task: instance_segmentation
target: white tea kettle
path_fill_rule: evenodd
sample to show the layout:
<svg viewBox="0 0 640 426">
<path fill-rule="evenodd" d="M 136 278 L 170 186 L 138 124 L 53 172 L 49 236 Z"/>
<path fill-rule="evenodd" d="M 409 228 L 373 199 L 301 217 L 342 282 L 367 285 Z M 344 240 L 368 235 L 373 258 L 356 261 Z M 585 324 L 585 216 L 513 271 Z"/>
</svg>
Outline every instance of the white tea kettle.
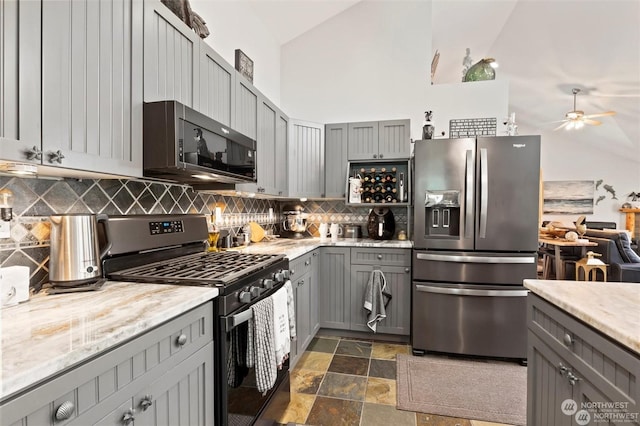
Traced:
<svg viewBox="0 0 640 426">
<path fill-rule="evenodd" d="M 98 240 L 97 223 L 107 220 L 107 215 L 81 214 L 50 215 L 51 227 L 51 238 L 49 269 L 49 281 L 53 284 L 61 286 L 70 286 L 90 283 L 94 282 L 102 277 L 101 261 L 108 249 L 109 244 L 100 251 Z"/>
</svg>

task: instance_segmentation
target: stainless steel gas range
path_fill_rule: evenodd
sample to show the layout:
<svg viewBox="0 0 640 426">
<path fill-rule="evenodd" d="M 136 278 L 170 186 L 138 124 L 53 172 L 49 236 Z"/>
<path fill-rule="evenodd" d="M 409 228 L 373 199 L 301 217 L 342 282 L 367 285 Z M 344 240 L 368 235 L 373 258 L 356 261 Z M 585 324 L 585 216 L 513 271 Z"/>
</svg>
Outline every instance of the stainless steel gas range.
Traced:
<svg viewBox="0 0 640 426">
<path fill-rule="evenodd" d="M 288 384 L 288 361 L 278 373 L 277 384 L 264 396 L 256 390 L 253 370 L 241 371 L 238 381 L 238 371 L 231 371 L 229 366 L 238 364 L 230 361 L 232 335 L 242 329 L 251 318 L 251 306 L 260 300 L 271 295 L 281 288 L 289 277 L 288 260 L 282 255 L 245 254 L 237 252 L 205 252 L 207 236 L 206 218 L 201 215 L 132 215 L 128 216 L 109 216 L 99 229 L 101 246 L 108 245 L 107 253 L 102 263 L 104 274 L 108 279 L 131 282 L 216 287 L 221 292 L 214 305 L 215 372 L 215 398 L 216 425 L 250 425 L 256 423 L 273 395 L 282 383 Z"/>
</svg>

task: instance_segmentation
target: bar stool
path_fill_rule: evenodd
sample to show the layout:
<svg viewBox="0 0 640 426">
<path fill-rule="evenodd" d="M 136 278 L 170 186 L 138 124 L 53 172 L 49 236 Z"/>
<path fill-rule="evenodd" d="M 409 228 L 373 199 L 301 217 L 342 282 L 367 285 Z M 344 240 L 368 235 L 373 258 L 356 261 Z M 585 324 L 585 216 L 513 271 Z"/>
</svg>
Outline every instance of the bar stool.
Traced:
<svg viewBox="0 0 640 426">
<path fill-rule="evenodd" d="M 584 278 L 584 281 L 597 281 L 597 270 L 601 271 L 603 275 L 603 281 L 607 282 L 607 265 L 598 259 L 595 259 L 594 256 L 601 256 L 601 254 L 590 251 L 586 253 L 587 257 L 583 258 L 576 262 L 575 267 L 576 268 L 575 277 L 576 281 L 580 280 L 580 271 L 582 270 Z"/>
</svg>

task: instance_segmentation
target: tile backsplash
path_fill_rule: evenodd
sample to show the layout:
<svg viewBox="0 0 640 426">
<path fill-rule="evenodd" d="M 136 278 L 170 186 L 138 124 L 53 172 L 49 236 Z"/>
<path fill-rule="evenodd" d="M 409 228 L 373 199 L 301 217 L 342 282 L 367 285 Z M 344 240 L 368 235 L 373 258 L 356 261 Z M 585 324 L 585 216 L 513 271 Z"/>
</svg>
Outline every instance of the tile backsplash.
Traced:
<svg viewBox="0 0 640 426">
<path fill-rule="evenodd" d="M 30 267 L 30 284 L 33 291 L 38 291 L 48 278 L 50 215 L 65 213 L 103 213 L 111 215 L 156 214 L 212 214 L 217 206 L 222 209 L 221 229 L 229 229 L 234 236 L 246 222 L 255 221 L 265 228 L 274 230 L 279 222 L 277 202 L 271 200 L 235 197 L 195 192 L 188 186 L 133 180 L 117 180 L 67 179 L 61 180 L 0 176 L 0 189 L 5 188 L 11 190 L 14 196 L 13 217 L 11 224 L 11 238 L 0 240 L 0 266 L 24 265 Z M 269 217 L 269 208 L 277 213 Z"/>
</svg>

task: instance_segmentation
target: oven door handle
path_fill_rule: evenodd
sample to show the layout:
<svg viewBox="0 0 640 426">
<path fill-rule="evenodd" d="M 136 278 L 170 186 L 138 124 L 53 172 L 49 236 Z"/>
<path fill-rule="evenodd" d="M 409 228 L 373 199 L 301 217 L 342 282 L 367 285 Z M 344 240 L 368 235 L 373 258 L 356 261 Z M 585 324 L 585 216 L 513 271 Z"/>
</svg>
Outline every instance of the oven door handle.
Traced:
<svg viewBox="0 0 640 426">
<path fill-rule="evenodd" d="M 249 309 L 232 316 L 224 317 L 225 327 L 225 331 L 228 333 L 234 328 L 241 324 L 250 320 L 253 316 L 253 310 L 249 308 Z"/>
</svg>

